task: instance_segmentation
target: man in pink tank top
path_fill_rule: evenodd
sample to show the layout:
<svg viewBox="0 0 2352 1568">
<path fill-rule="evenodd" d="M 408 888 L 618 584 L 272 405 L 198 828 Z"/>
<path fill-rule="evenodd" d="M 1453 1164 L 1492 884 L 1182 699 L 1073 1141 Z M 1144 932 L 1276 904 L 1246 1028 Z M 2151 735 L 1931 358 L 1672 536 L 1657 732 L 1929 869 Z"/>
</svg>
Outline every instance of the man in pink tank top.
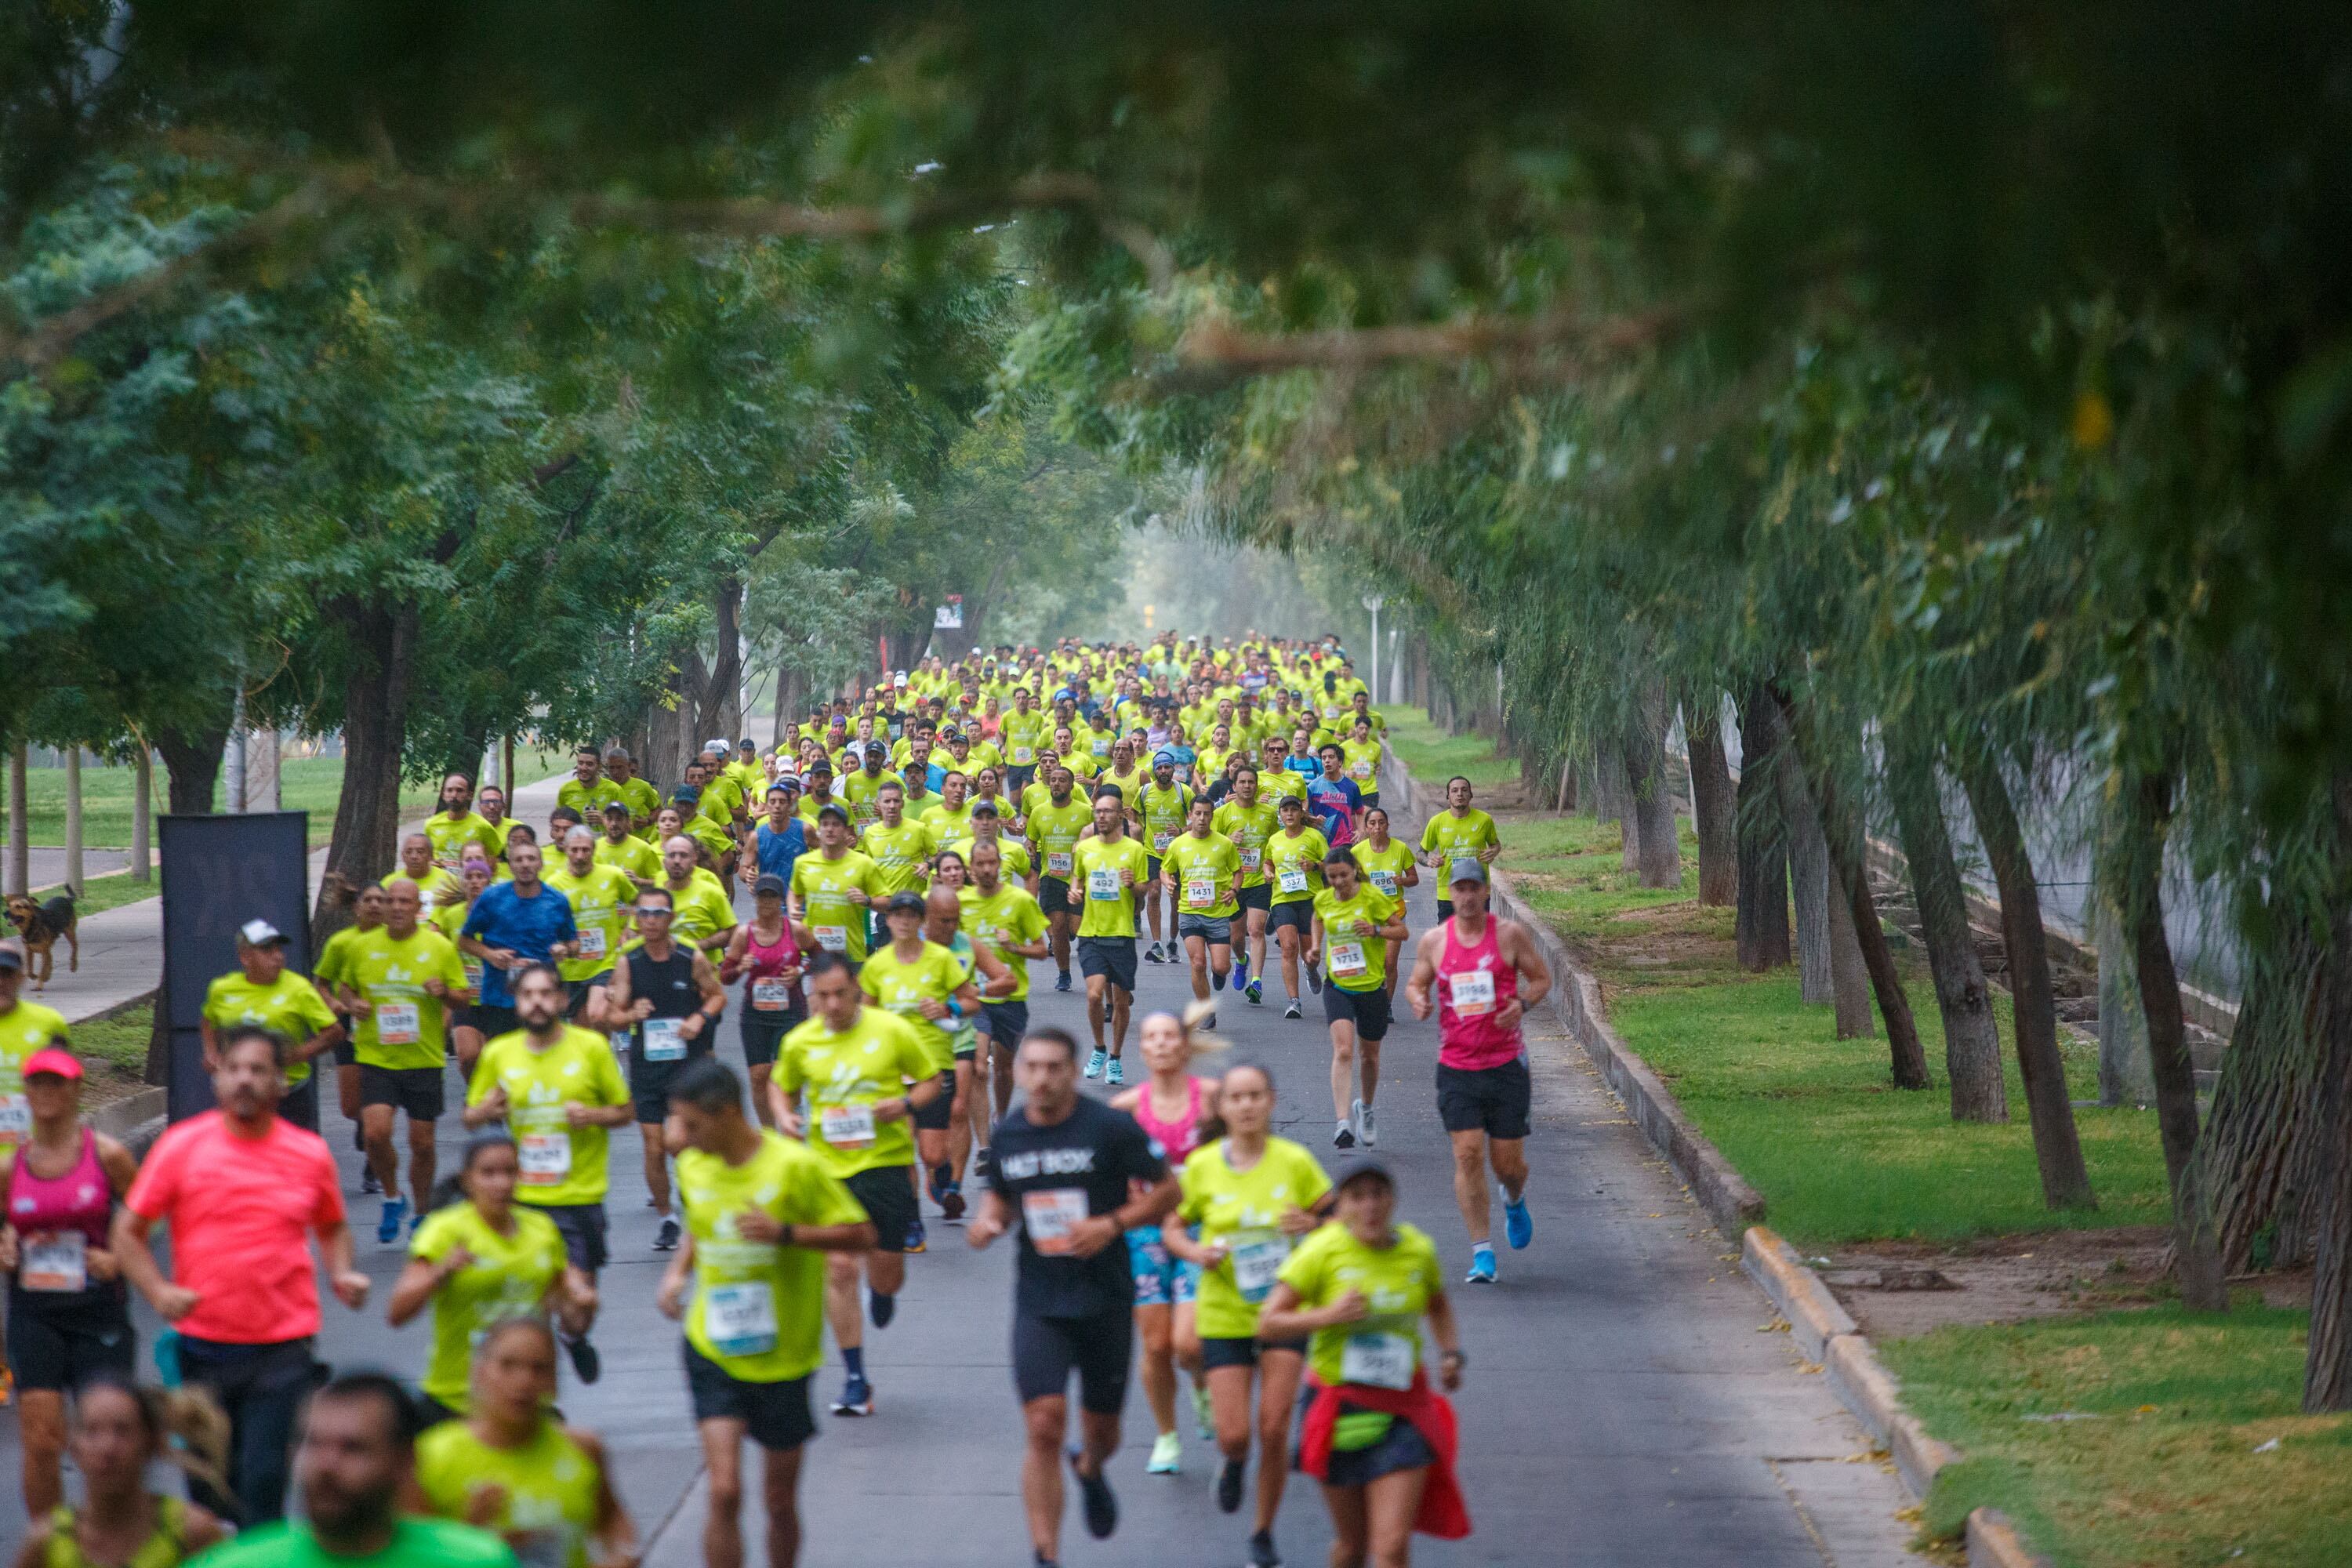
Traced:
<svg viewBox="0 0 2352 1568">
<path fill-rule="evenodd" d="M 1495 1283 L 1497 1270 L 1490 1234 L 1489 1167 L 1503 1188 L 1507 1237 L 1515 1250 L 1529 1246 L 1534 1227 L 1524 1199 L 1528 1172 L 1524 1146 L 1529 1125 L 1531 1079 L 1519 1026 L 1527 1011 L 1551 989 L 1552 977 L 1529 932 L 1518 923 L 1490 917 L 1486 866 L 1475 856 L 1454 858 L 1447 871 L 1453 915 L 1420 938 L 1406 997 L 1417 1019 L 1439 1013 L 1441 1043 L 1436 1076 L 1438 1108 L 1454 1149 L 1455 1196 L 1473 1246 L 1466 1283 Z"/>
</svg>

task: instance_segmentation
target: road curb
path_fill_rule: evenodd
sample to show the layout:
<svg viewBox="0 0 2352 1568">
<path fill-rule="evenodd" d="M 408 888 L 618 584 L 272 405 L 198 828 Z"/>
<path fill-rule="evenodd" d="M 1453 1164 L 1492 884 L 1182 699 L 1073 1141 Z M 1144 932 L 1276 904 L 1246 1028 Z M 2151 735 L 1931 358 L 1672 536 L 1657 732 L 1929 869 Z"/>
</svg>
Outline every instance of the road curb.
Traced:
<svg viewBox="0 0 2352 1568">
<path fill-rule="evenodd" d="M 1776 1233 L 1762 1224 L 1749 1227 L 1742 1237 L 1742 1269 L 1762 1288 L 1790 1323 L 1794 1342 L 1809 1360 L 1825 1362 L 1829 1345 L 1840 1338 L 1859 1335 L 1859 1327 L 1821 1279 Z"/>
<path fill-rule="evenodd" d="M 2031 1551 L 2006 1516 L 1994 1509 L 1979 1508 L 1971 1511 L 1967 1520 L 1966 1546 L 1968 1568 L 2049 1568 L 2049 1560 Z"/>
<path fill-rule="evenodd" d="M 1900 1385 L 1876 1356 L 1868 1336 L 1856 1332 L 1840 1336 L 1828 1343 L 1822 1363 L 1831 1385 L 1842 1401 L 1887 1448 L 1913 1495 L 1925 1499 L 1937 1472 L 1961 1457 L 1951 1446 L 1931 1436 L 1901 1403 Z"/>
</svg>

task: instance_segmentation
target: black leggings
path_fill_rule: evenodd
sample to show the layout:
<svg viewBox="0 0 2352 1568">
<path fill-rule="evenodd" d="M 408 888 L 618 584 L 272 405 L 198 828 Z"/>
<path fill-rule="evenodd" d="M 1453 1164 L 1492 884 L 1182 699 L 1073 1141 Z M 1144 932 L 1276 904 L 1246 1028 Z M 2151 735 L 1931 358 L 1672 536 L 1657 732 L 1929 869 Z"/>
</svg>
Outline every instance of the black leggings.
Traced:
<svg viewBox="0 0 2352 1568">
<path fill-rule="evenodd" d="M 248 1527 L 277 1521 L 284 1515 L 298 1409 L 314 1386 L 317 1369 L 310 1339 L 263 1344 L 226 1343 L 182 1336 L 179 1353 L 184 1382 L 206 1386 L 231 1420 L 231 1442 L 227 1477 L 236 1496 L 224 1499 L 203 1482 L 191 1479 L 190 1492 L 200 1504 Z"/>
</svg>

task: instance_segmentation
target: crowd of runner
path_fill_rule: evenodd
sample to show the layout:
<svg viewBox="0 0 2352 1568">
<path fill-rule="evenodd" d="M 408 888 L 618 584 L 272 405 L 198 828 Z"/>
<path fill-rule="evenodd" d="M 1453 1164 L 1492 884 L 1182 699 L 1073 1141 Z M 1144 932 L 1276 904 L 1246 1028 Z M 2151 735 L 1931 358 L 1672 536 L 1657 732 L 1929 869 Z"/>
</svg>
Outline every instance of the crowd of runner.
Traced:
<svg viewBox="0 0 2352 1568">
<path fill-rule="evenodd" d="M 786 724 L 773 747 L 713 740 L 665 793 L 621 751 L 583 747 L 543 832 L 456 773 L 380 884 L 329 889 L 351 915 L 300 974 L 278 928 L 255 918 L 204 1003 L 203 1054 L 218 1109 L 172 1126 L 142 1159 L 80 1117 L 82 1068 L 61 1015 L 19 996 L 24 951 L 0 942 L 0 1257 L 31 1534 L 22 1568 L 367 1563 L 632 1564 L 640 1544 L 597 1438 L 556 1413 L 561 1376 L 595 1383 L 613 1129 L 636 1123 L 682 1366 L 707 1468 L 706 1563 L 742 1564 L 743 1444 L 757 1446 L 771 1564 L 796 1560 L 800 1474 L 827 1331 L 844 1365 L 834 1416 L 877 1415 L 864 1336 L 889 1328 L 929 1210 L 977 1248 L 1016 1237 L 1013 1369 L 1027 1438 L 1020 1478 L 1036 1563 L 1058 1561 L 1066 1469 L 1092 1535 L 1113 1533 L 1118 1508 L 1106 1472 L 1137 1364 L 1156 1432 L 1148 1471 L 1180 1471 L 1181 1395 L 1218 1455 L 1217 1507 L 1253 1506 L 1249 1562 L 1278 1564 L 1274 1522 L 1292 1468 L 1320 1482 L 1334 1522 L 1334 1564 L 1404 1563 L 1412 1533 L 1467 1534 L 1448 1401 L 1466 1361 L 1434 1242 L 1395 1218 L 1396 1181 L 1377 1155 L 1381 1053 L 1396 998 L 1441 1028 L 1435 1087 L 1476 1285 L 1496 1281 L 1489 1194 L 1499 1184 L 1507 1245 L 1526 1247 L 1529 1079 L 1519 1021 L 1551 983 L 1528 932 L 1486 912 L 1496 827 L 1458 777 L 1414 845 L 1394 837 L 1380 799 L 1384 724 L 1337 643 L 1160 639 L 1145 647 L 1059 647 L 928 663 Z M 371 1306 L 335 1157 L 317 1131 L 329 1080 L 361 1154 L 379 1244 L 406 1250 L 383 1309 L 393 1328 L 425 1321 L 421 1358 L 399 1378 L 320 1367 L 319 1268 L 344 1310 Z M 1272 1131 L 1272 1068 L 1219 1058 L 1218 1006 L 1262 1007 L 1276 972 L 1286 1020 L 1319 995 L 1328 1038 L 1336 1167 Z M 1087 1037 L 1030 1021 L 1031 965 L 1071 993 L 1074 958 Z M 1187 966 L 1187 1012 L 1133 1016 L 1139 963 Z M 166 1323 L 142 1385 L 131 1291 Z M 1410 931 L 1404 895 L 1433 879 L 1440 924 Z M 149 1490 L 149 1460 L 185 1468 L 189 1500 Z M 437 1168 L 436 1135 L 453 1114 L 466 1131 L 456 1170 Z M 730 1023 L 744 1074 L 717 1058 Z"/>
</svg>

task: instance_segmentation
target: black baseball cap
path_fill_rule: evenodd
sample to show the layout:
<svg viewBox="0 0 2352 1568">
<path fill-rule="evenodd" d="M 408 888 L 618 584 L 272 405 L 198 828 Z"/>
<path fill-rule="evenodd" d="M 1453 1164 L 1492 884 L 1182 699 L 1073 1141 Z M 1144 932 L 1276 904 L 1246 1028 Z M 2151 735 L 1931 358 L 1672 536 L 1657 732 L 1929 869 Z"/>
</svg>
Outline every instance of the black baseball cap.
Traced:
<svg viewBox="0 0 2352 1568">
<path fill-rule="evenodd" d="M 902 890 L 889 896 L 885 905 L 886 915 L 904 912 L 925 913 L 926 902 L 923 896 L 909 890 Z"/>
<path fill-rule="evenodd" d="M 782 878 L 774 874 L 763 874 L 758 877 L 754 887 L 755 896 L 773 896 L 781 898 L 786 895 L 786 886 Z"/>
</svg>

